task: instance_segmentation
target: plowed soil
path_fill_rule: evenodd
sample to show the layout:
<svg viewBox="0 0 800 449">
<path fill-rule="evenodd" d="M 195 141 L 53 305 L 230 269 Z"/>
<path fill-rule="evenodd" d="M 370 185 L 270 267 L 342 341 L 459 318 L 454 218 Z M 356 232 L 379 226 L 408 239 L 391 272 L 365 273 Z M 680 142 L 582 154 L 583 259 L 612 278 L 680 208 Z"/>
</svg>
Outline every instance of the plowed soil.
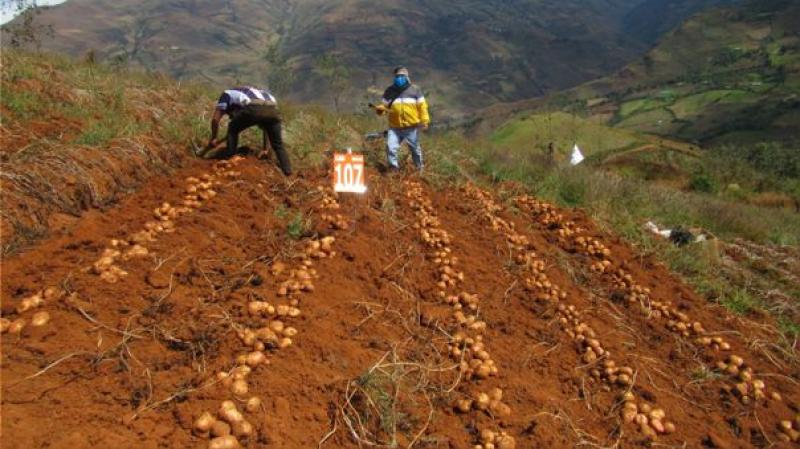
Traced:
<svg viewBox="0 0 800 449">
<path fill-rule="evenodd" d="M 657 261 L 641 256 L 620 239 L 601 231 L 581 211 L 553 210 L 556 223 L 538 208 L 487 192 L 481 198 L 472 187 L 437 189 L 420 180 L 370 174 L 367 195 L 332 198 L 328 173 L 318 169 L 287 180 L 264 162 L 247 158 L 227 168 L 198 160 L 169 177 L 158 177 L 108 210 L 89 212 L 30 249 L 2 261 L 2 317 L 27 320 L 21 333 L 2 333 L 2 448 L 206 448 L 210 438 L 192 427 L 203 411 L 216 415 L 222 401 L 232 400 L 255 429 L 236 438 L 244 447 L 293 449 L 366 447 L 473 448 L 489 430 L 513 437 L 515 448 L 628 447 L 789 447 L 798 428 L 799 366 L 775 344 L 768 327 L 738 319 L 701 299 Z M 174 232 L 163 232 L 144 244 L 148 254 L 114 263 L 128 274 L 111 283 L 91 269 L 114 239 L 126 239 L 145 228 L 163 202 L 180 205 L 190 178 L 220 172 L 215 196 L 174 218 Z M 243 343 L 242 332 L 264 326 L 272 319 L 248 311 L 257 300 L 301 309 L 299 316 L 280 319 L 297 330 L 289 346 L 266 344 L 267 363 L 256 364 L 245 377 L 248 393 L 236 394 L 223 373 L 237 374 L 238 358 L 255 350 Z M 458 333 L 480 337 L 497 373 L 483 376 L 460 366 L 480 351 L 453 353 Z M 306 262 L 313 270 L 313 286 L 286 296 L 279 295 L 292 270 Z M 497 387 L 502 390 L 503 407 L 456 409 L 457 401 L 475 399 Z M 480 298 L 472 319 L 460 325 L 458 313 L 469 309 L 446 302 L 464 292 Z M 573 240 L 577 235 L 603 242 L 607 255 L 586 254 Z M 56 287 L 40 307 L 18 313 L 21 301 L 49 287 Z M 310 257 L 307 249 L 328 237 L 333 249 L 322 257 Z M 29 324 L 34 313 L 48 311 L 51 320 L 38 328 Z M 450 284 L 441 280 L 444 265 L 464 274 Z M 587 359 L 590 338 L 601 342 L 604 354 Z M 642 418 L 625 419 L 628 402 L 636 405 Z M 498 438 L 483 447 L 510 448 L 510 441 Z M 259 396 L 261 405 L 245 412 L 245 400 Z M 633 285 L 649 291 L 629 301 Z M 701 330 L 682 334 L 682 321 Z M 627 382 L 613 366 L 631 369 Z M 446 231 L 445 242 L 425 237 Z M 536 275 L 547 287 L 527 285 Z M 580 323 L 593 335 L 574 333 Z M 473 321 L 485 322 L 485 330 L 471 328 Z M 564 237 L 559 229 L 573 229 L 576 235 Z M 716 337 L 726 345 L 698 341 Z M 607 271 L 592 269 L 605 259 Z M 621 268 L 630 280 L 614 278 Z M 675 428 L 658 431 L 667 422 Z"/>
</svg>

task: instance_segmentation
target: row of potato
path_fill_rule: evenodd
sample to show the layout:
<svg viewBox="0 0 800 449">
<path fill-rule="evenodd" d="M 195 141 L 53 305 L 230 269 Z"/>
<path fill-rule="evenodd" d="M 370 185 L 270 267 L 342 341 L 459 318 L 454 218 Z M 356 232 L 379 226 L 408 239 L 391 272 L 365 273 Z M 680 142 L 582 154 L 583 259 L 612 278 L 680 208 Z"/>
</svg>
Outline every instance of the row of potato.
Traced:
<svg viewBox="0 0 800 449">
<path fill-rule="evenodd" d="M 211 188 L 219 184 L 218 177 L 230 177 L 237 173 L 230 169 L 242 159 L 237 157 L 230 160 L 217 163 L 214 168 L 214 175 L 204 175 L 202 179 L 188 178 L 187 196 L 183 207 L 175 208 L 168 203 L 164 203 L 153 211 L 155 220 L 145 223 L 143 230 L 135 233 L 125 239 L 112 239 L 102 253 L 99 259 L 93 263 L 89 270 L 108 283 L 115 283 L 129 274 L 119 266 L 118 262 L 147 256 L 150 252 L 144 245 L 155 240 L 160 233 L 170 233 L 175 231 L 174 219 L 201 205 L 199 199 L 208 200 L 217 194 Z M 26 326 L 41 327 L 50 323 L 50 314 L 46 311 L 34 312 L 29 321 L 21 316 L 27 312 L 40 308 L 46 304 L 60 299 L 64 293 L 56 287 L 48 287 L 20 301 L 15 310 L 18 317 L 13 321 L 0 316 L 0 333 L 20 334 Z"/>
<path fill-rule="evenodd" d="M 637 306 L 642 313 L 653 319 L 664 319 L 667 329 L 685 338 L 692 338 L 696 345 L 716 351 L 731 351 L 731 346 L 723 337 L 710 335 L 701 322 L 692 320 L 688 314 L 678 310 L 671 301 L 654 299 L 650 289 L 637 283 L 631 274 L 621 268 L 614 268 L 615 264 L 606 258 L 612 254 L 599 239 L 585 235 L 585 231 L 559 213 L 555 206 L 528 196 L 523 196 L 516 199 L 517 206 L 531 213 L 535 221 L 545 229 L 556 230 L 558 243 L 566 250 L 576 250 L 592 259 L 601 259 L 591 263 L 590 268 L 606 279 L 615 287 L 625 292 L 625 298 L 629 303 Z M 740 355 L 730 354 L 714 364 L 714 368 L 720 373 L 728 376 L 732 383 L 727 389 L 745 405 L 755 402 L 767 400 L 782 401 L 782 396 L 777 391 L 767 392 L 765 381 L 755 377 L 753 370 Z M 784 421 L 779 426 L 779 432 L 793 441 L 800 441 L 800 435 L 796 432 L 786 432 L 786 423 L 792 421 Z M 600 264 L 603 270 L 596 268 Z"/>
<path fill-rule="evenodd" d="M 442 301 L 453 309 L 452 316 L 456 329 L 448 345 L 450 357 L 459 363 L 459 369 L 466 381 L 487 379 L 498 375 L 498 368 L 486 348 L 483 335 L 487 329 L 487 323 L 478 318 L 480 296 L 462 291 L 455 293 L 465 278 L 464 273 L 457 268 L 458 258 L 452 254 L 452 238 L 448 232 L 443 229 L 430 200 L 419 183 L 414 181 L 407 181 L 405 185 L 408 202 L 415 214 L 416 220 L 413 225 L 423 243 L 428 249 L 428 256 L 437 270 L 437 294 Z M 469 399 L 458 399 L 453 407 L 458 413 L 484 412 L 496 417 L 504 417 L 511 414 L 510 406 L 502 402 L 502 390 L 495 388 L 488 392 L 479 392 Z M 480 431 L 474 449 L 516 449 L 516 440 L 505 432 L 499 432 L 487 428 Z"/>
<path fill-rule="evenodd" d="M 203 203 L 212 199 L 218 194 L 214 188 L 222 185 L 222 179 L 238 177 L 241 173 L 232 169 L 244 159 L 240 155 L 229 160 L 216 162 L 211 173 L 205 174 L 198 178 L 189 176 L 186 180 L 186 189 L 180 206 L 174 206 L 168 202 L 163 203 L 153 210 L 153 220 L 146 222 L 141 230 L 132 234 L 124 239 L 111 239 L 109 247 L 105 248 L 99 259 L 92 264 L 90 271 L 109 283 L 117 283 L 129 273 L 119 266 L 119 262 L 148 256 L 149 251 L 146 245 L 156 240 L 160 234 L 166 234 L 175 232 L 176 228 L 175 220 L 181 216 L 189 214 L 202 207 Z"/>
<path fill-rule="evenodd" d="M 464 190 L 465 194 L 477 204 L 482 217 L 493 229 L 502 234 L 515 252 L 514 260 L 524 268 L 524 284 L 534 295 L 535 300 L 548 303 L 555 307 L 557 320 L 562 329 L 574 342 L 583 362 L 590 367 L 591 380 L 601 383 L 601 388 L 606 391 L 616 388 L 623 391 L 621 417 L 625 423 L 635 423 L 646 438 L 654 439 L 659 434 L 668 434 L 675 432 L 675 425 L 667 420 L 665 411 L 643 401 L 637 402 L 636 397 L 632 391 L 635 380 L 635 370 L 628 366 L 618 366 L 591 325 L 581 319 L 580 313 L 574 305 L 566 305 L 560 302 L 567 297 L 565 292 L 551 282 L 544 270 L 545 264 L 535 253 L 527 242 L 528 238 L 517 232 L 513 223 L 497 215 L 502 209 L 489 193 L 472 185 L 467 185 Z M 602 255 L 611 254 L 604 247 L 592 245 L 593 250 Z"/>
<path fill-rule="evenodd" d="M 299 294 L 315 291 L 314 281 L 319 275 L 314 267 L 317 260 L 335 257 L 336 253 L 333 248 L 334 236 L 308 240 L 292 266 L 280 261 L 273 262 L 269 269 L 273 276 L 284 279 L 278 285 L 274 297 L 288 300 L 288 304 L 273 304 L 267 301 L 250 301 L 247 305 L 247 313 L 252 319 L 261 320 L 262 326 L 254 328 L 237 326 L 237 335 L 244 350 L 235 358 L 235 366 L 230 372 L 219 372 L 215 380 L 229 390 L 232 397 L 222 402 L 216 416 L 206 411 L 196 418 L 193 429 L 196 436 L 209 438 L 209 449 L 239 449 L 244 442 L 256 435 L 257 429 L 247 420 L 246 413 L 253 414 L 263 411 L 261 398 L 251 394 L 248 378 L 260 367 L 269 365 L 268 353 L 287 348 L 293 344 L 293 339 L 299 331 L 285 322 L 301 315 Z M 319 191 L 324 196 L 319 210 L 334 210 L 340 207 L 333 193 L 320 187 Z M 243 403 L 245 413 L 239 410 L 238 403 Z"/>
</svg>

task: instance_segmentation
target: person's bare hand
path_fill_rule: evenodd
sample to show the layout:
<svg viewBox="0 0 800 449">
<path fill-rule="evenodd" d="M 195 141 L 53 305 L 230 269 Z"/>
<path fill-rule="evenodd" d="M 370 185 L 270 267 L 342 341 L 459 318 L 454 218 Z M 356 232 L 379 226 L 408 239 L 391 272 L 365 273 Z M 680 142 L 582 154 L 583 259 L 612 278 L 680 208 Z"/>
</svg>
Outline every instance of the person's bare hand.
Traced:
<svg viewBox="0 0 800 449">
<path fill-rule="evenodd" d="M 429 128 L 429 124 L 425 123 L 421 123 L 423 124 L 420 124 L 419 129 L 423 131 L 427 131 Z"/>
</svg>

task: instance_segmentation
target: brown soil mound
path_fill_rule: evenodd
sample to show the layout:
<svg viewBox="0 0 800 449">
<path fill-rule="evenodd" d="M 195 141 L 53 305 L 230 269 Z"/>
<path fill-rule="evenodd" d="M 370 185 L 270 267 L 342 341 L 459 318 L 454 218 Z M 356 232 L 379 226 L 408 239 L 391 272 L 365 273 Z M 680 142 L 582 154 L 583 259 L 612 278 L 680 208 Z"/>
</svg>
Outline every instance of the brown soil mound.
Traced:
<svg viewBox="0 0 800 449">
<path fill-rule="evenodd" d="M 158 177 L 108 211 L 92 211 L 28 251 L 2 261 L 2 311 L 5 319 L 1 343 L 3 448 L 209 447 L 208 430 L 194 421 L 206 412 L 214 416 L 216 434 L 234 432 L 236 444 L 251 448 L 370 447 L 515 448 L 606 447 L 767 447 L 797 436 L 798 365 L 775 348 L 766 327 L 744 323 L 705 303 L 661 266 L 599 230 L 579 212 L 560 211 L 527 197 L 506 203 L 475 188 L 439 191 L 417 181 L 371 176 L 365 197 L 332 196 L 327 173 L 313 172 L 288 180 L 263 163 L 248 158 L 225 165 L 198 161 L 169 177 Z"/>
</svg>

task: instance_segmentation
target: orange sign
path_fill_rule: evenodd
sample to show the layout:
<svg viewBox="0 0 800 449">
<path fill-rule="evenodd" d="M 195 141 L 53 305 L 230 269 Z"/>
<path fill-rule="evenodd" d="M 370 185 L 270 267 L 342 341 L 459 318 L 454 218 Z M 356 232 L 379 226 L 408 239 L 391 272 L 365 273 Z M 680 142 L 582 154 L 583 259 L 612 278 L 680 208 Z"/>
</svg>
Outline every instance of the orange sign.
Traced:
<svg viewBox="0 0 800 449">
<path fill-rule="evenodd" d="M 358 193 L 362 194 L 366 192 L 364 164 L 364 156 L 359 154 L 345 153 L 346 154 L 334 153 L 334 162 L 333 173 L 334 189 L 336 192 L 351 193 Z"/>
</svg>

